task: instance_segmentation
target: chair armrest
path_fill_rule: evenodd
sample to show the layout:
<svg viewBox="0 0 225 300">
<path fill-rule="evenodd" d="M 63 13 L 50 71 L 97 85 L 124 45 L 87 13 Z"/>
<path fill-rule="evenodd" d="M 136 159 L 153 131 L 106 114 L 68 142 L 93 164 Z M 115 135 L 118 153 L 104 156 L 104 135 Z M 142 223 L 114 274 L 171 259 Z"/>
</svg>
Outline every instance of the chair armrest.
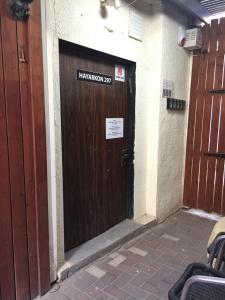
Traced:
<svg viewBox="0 0 225 300">
<path fill-rule="evenodd" d="M 222 263 L 224 260 L 225 244 L 225 240 L 223 240 L 219 246 L 219 251 L 217 255 L 217 257 L 214 268 L 219 271 L 221 269 Z"/>
<path fill-rule="evenodd" d="M 212 277 L 208 276 L 192 276 L 192 277 L 188 279 L 184 286 L 181 297 L 181 300 L 187 300 L 188 293 L 190 289 L 194 284 L 199 283 L 203 283 L 208 285 L 209 287 L 213 285 L 213 286 L 217 285 L 220 286 L 224 286 L 225 288 L 225 278 Z M 218 300 L 220 300 L 219 298 Z"/>
<path fill-rule="evenodd" d="M 218 254 L 219 250 L 221 246 L 222 244 L 223 246 L 223 241 L 225 241 L 225 235 L 221 235 L 219 236 L 214 240 L 212 244 L 213 246 L 212 250 L 209 256 L 208 263 L 211 267 L 213 264 L 213 262 L 216 257 Z"/>
</svg>

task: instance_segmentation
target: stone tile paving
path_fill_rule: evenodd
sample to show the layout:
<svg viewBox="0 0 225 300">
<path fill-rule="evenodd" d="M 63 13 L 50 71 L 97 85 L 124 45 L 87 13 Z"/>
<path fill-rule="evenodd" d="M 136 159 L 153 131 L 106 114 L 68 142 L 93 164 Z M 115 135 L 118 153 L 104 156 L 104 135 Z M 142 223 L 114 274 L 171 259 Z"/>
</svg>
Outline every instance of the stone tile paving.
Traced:
<svg viewBox="0 0 225 300">
<path fill-rule="evenodd" d="M 189 214 L 184 211 L 180 211 L 162 223 L 158 225 L 136 238 L 125 244 L 120 248 L 98 260 L 89 266 L 81 270 L 63 282 L 55 285 L 49 293 L 40 299 L 43 300 L 92 300 L 96 299 L 103 300 L 161 300 L 168 299 L 167 294 L 170 287 L 179 277 L 189 263 L 196 262 L 206 262 L 206 247 L 208 238 L 214 224 L 213 221 Z"/>
</svg>

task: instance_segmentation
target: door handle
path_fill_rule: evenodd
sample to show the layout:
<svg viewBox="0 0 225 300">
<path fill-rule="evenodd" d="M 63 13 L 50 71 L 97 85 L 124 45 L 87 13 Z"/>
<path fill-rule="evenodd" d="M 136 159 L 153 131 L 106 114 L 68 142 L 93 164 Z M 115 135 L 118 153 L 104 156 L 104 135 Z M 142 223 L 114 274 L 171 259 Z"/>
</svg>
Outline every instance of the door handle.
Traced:
<svg viewBox="0 0 225 300">
<path fill-rule="evenodd" d="M 217 153 L 208 152 L 204 154 L 205 156 L 218 158 L 219 159 L 225 159 L 225 153 L 215 152 Z"/>
<path fill-rule="evenodd" d="M 128 149 L 123 149 L 121 152 L 121 167 L 126 168 L 129 163 L 131 159 L 133 160 L 134 155 L 129 153 Z"/>
</svg>

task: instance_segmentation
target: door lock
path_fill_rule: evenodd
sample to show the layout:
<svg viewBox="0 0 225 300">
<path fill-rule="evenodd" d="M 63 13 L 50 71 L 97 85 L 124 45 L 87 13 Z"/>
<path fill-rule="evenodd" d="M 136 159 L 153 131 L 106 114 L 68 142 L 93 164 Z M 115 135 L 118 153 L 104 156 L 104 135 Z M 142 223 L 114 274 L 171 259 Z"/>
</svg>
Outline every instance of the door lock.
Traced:
<svg viewBox="0 0 225 300">
<path fill-rule="evenodd" d="M 123 167 L 123 168 L 127 167 L 130 161 L 133 157 L 134 156 L 130 154 L 128 150 L 129 149 L 123 149 L 121 152 L 121 167 Z"/>
</svg>

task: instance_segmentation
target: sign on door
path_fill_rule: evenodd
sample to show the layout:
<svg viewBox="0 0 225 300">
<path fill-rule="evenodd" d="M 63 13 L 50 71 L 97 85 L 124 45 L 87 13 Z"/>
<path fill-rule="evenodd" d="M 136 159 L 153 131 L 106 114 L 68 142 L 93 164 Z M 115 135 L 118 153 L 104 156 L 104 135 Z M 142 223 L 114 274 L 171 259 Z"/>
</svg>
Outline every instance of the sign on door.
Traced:
<svg viewBox="0 0 225 300">
<path fill-rule="evenodd" d="M 124 134 L 124 119 L 122 118 L 106 118 L 106 139 L 112 139 L 123 138 Z"/>
</svg>

